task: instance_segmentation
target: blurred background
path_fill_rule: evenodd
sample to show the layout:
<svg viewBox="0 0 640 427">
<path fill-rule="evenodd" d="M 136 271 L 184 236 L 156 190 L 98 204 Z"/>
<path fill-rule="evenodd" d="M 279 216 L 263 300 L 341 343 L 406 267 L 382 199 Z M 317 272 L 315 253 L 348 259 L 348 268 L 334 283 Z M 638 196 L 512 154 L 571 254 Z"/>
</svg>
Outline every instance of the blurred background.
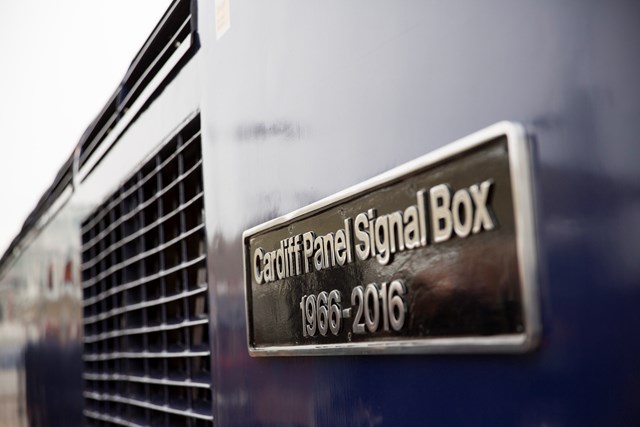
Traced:
<svg viewBox="0 0 640 427">
<path fill-rule="evenodd" d="M 132 60 L 170 3 L 170 0 L 66 0 L 60 1 L 32 0 L 16 1 L 0 0 L 0 207 L 0 257 L 20 230 L 23 222 L 51 183 L 62 164 L 72 153 L 81 135 L 115 90 Z"/>
</svg>

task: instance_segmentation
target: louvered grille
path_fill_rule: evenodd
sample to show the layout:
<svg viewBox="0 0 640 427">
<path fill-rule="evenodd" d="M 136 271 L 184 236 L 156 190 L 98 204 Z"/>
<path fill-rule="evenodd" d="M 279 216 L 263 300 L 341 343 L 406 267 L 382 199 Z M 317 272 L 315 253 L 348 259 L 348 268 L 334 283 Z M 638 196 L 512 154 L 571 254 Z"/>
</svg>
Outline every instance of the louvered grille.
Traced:
<svg viewBox="0 0 640 427">
<path fill-rule="evenodd" d="M 82 227 L 82 265 L 84 314 L 85 414 L 88 425 L 142 425 L 199 426 L 212 424 L 208 296 L 203 206 L 200 122 L 197 116 L 185 126 L 84 221 Z"/>
</svg>

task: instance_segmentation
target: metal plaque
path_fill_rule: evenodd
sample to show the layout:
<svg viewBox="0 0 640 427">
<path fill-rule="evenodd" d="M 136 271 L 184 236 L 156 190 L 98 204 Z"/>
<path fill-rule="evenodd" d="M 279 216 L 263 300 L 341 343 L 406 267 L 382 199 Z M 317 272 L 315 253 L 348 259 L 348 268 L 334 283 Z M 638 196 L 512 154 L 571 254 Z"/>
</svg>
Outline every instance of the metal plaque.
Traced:
<svg viewBox="0 0 640 427">
<path fill-rule="evenodd" d="M 524 131 L 517 123 L 501 122 L 390 171 L 318 202 L 246 231 L 243 236 L 247 325 L 249 352 L 253 356 L 344 354 L 527 351 L 535 346 L 540 331 L 536 287 L 536 256 L 529 151 Z"/>
</svg>

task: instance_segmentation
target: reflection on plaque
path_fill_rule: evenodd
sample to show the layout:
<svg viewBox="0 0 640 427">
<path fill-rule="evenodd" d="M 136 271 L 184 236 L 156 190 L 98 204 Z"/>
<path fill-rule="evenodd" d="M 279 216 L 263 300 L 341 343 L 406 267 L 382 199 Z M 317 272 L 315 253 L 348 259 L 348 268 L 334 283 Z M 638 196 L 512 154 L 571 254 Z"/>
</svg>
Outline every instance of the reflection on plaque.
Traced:
<svg viewBox="0 0 640 427">
<path fill-rule="evenodd" d="M 245 284 L 249 350 L 252 355 L 286 355 L 525 351 L 535 346 L 539 330 L 536 284 L 536 256 L 528 144 L 522 127 L 504 121 L 354 187 L 292 213 L 250 229 L 244 233 Z"/>
</svg>

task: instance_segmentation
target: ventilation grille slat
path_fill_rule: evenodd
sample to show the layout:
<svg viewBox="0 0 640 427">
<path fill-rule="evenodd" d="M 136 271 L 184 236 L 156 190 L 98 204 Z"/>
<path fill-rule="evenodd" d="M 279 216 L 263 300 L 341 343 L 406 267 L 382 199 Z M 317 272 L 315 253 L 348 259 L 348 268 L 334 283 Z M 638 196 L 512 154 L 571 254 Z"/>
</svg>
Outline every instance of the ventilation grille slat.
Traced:
<svg viewBox="0 0 640 427">
<path fill-rule="evenodd" d="M 202 164 L 199 115 L 190 121 L 133 174 L 121 187 L 84 220 L 82 227 L 82 260 L 84 345 L 85 417 L 88 425 L 117 425 L 130 426 L 159 425 L 210 426 L 212 422 L 208 292 L 202 182 Z"/>
<path fill-rule="evenodd" d="M 184 143 L 173 153 L 166 159 L 146 175 L 138 182 L 109 203 L 109 204 L 96 215 L 91 218 L 87 223 L 83 224 L 81 230 L 83 233 L 96 226 L 98 222 L 102 219 L 114 209 L 127 197 L 131 196 L 131 194 L 157 175 L 160 171 L 168 165 L 179 155 L 192 144 L 191 143 L 201 136 L 199 131 Z"/>
<path fill-rule="evenodd" d="M 187 378 L 180 380 L 170 380 L 162 378 L 146 377 L 126 375 L 120 375 L 116 374 L 112 375 L 106 374 L 86 374 L 82 377 L 87 380 L 116 381 L 126 381 L 155 384 L 174 385 L 182 385 L 186 380 L 193 387 L 210 388 L 210 384 L 205 382 L 202 383 L 191 381 Z"/>
<path fill-rule="evenodd" d="M 87 417 L 97 421 L 102 421 L 107 423 L 112 424 L 129 427 L 143 427 L 143 425 L 124 420 L 118 417 L 114 417 L 101 414 L 93 411 L 86 410 L 82 413 Z"/>
<path fill-rule="evenodd" d="M 188 230 L 171 240 L 163 244 L 143 252 L 134 257 L 121 262 L 111 267 L 106 271 L 102 272 L 98 278 L 91 279 L 85 283 L 85 287 L 91 286 L 96 282 L 105 278 L 119 270 L 143 259 L 165 250 L 171 246 L 181 243 L 182 241 L 193 237 L 197 233 L 202 231 L 204 226 L 202 224 L 192 229 Z M 109 253 L 128 242 L 126 241 L 121 241 L 120 244 L 116 244 L 115 247 L 109 248 L 95 260 L 82 268 L 83 271 L 95 265 L 104 258 L 109 255 Z M 140 230 L 134 237 L 141 234 Z"/>
</svg>

